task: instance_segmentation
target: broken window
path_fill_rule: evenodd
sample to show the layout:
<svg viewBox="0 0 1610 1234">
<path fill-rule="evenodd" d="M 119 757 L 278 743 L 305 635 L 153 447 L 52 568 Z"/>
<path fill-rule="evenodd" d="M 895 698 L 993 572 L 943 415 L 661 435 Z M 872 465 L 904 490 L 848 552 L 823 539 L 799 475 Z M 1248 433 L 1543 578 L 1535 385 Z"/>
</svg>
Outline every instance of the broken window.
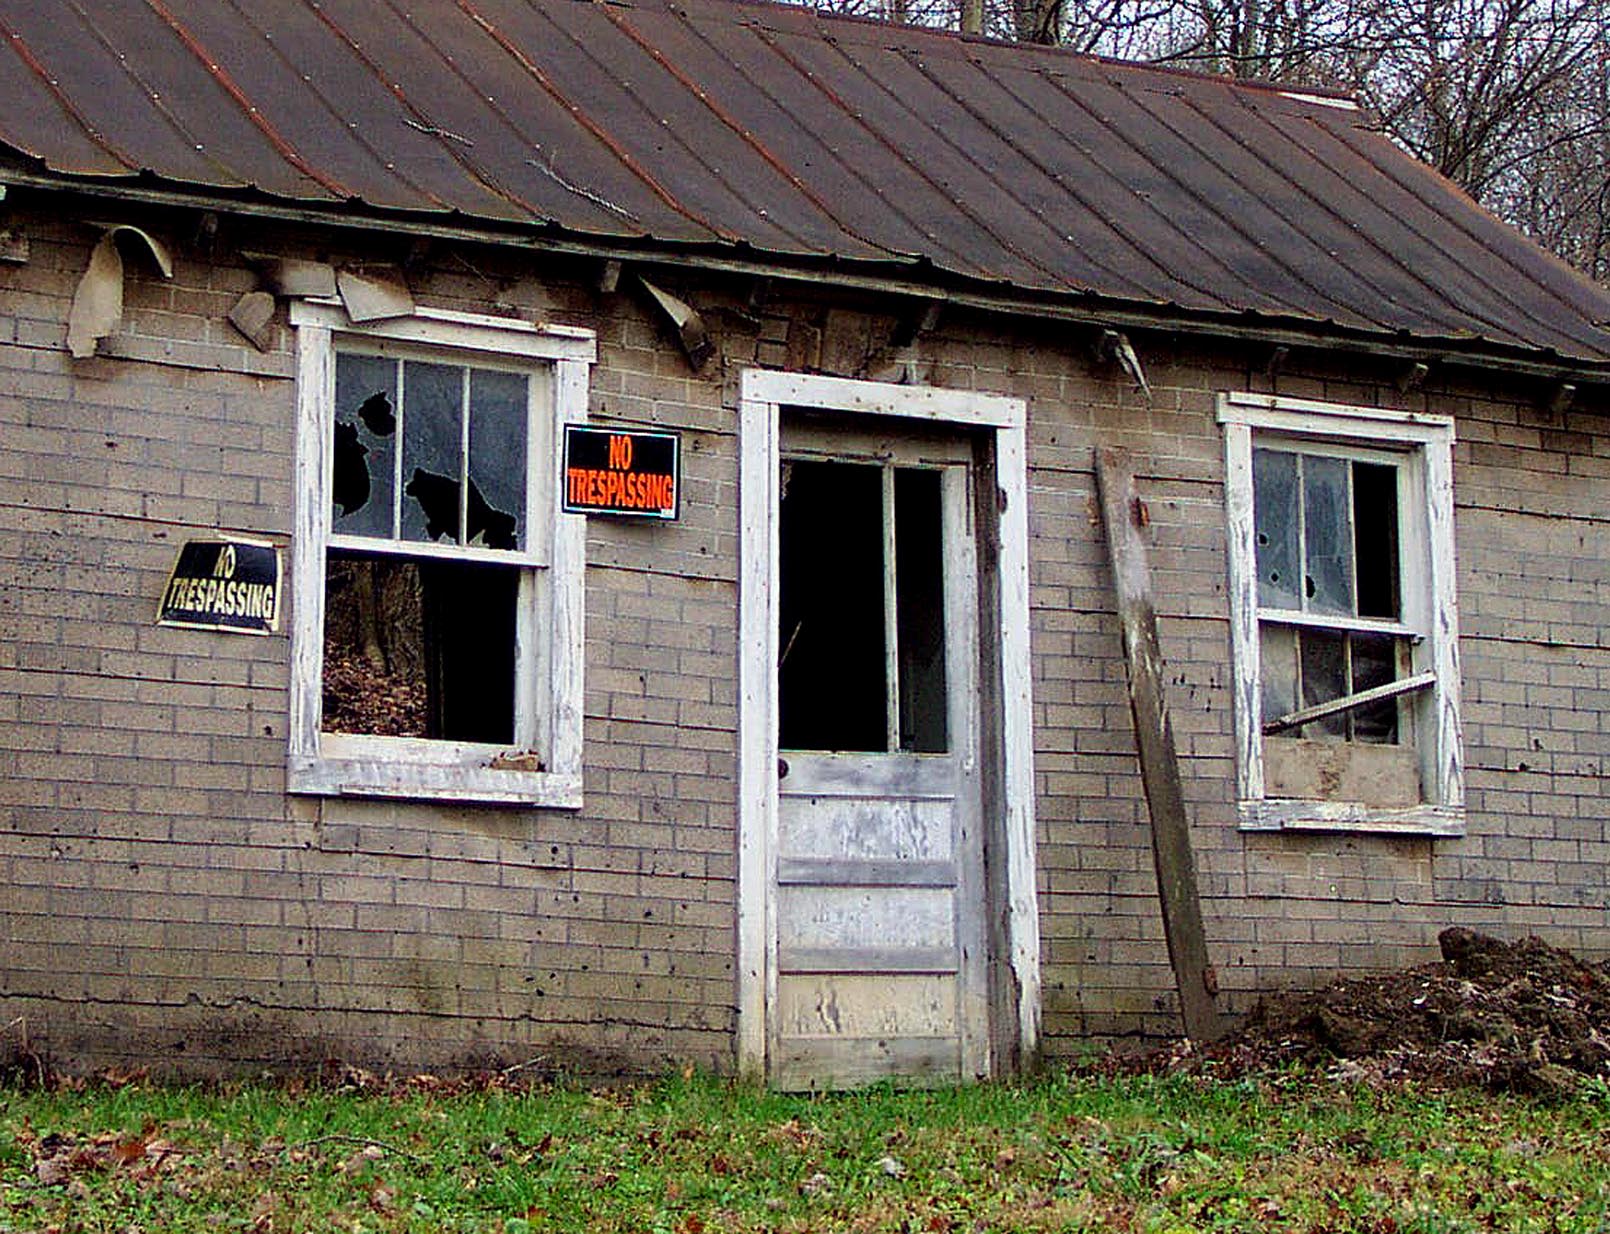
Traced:
<svg viewBox="0 0 1610 1234">
<path fill-rule="evenodd" d="M 294 707 L 292 788 L 305 791 L 580 804 L 580 585 L 582 524 L 556 513 L 554 444 L 564 419 L 583 420 L 592 339 L 582 331 L 550 331 L 519 322 L 422 311 L 414 318 L 354 327 L 336 309 L 302 303 L 294 309 L 302 361 L 302 467 L 318 481 L 299 496 L 316 509 L 298 518 L 322 539 L 297 545 L 297 594 L 321 594 L 323 610 L 299 604 L 296 696 L 310 700 Z"/>
<path fill-rule="evenodd" d="M 1320 714 L 1306 724 L 1291 720 L 1315 708 L 1391 685 L 1409 661 L 1405 636 L 1371 628 L 1374 622 L 1399 623 L 1399 600 L 1398 469 L 1396 464 L 1270 448 L 1255 448 L 1252 455 L 1264 722 L 1291 736 L 1396 744 L 1409 738 L 1407 719 L 1400 730 L 1398 699 L 1383 698 Z"/>
<path fill-rule="evenodd" d="M 795 460 L 784 463 L 781 487 L 779 634 L 780 743 L 783 749 L 939 753 L 948 750 L 944 615 L 941 473 L 936 469 L 853 462 Z"/>
<path fill-rule="evenodd" d="M 332 429 L 331 542 L 343 546 L 326 557 L 323 724 L 325 731 L 509 744 L 514 742 L 514 650 L 521 565 L 413 554 L 415 544 L 516 553 L 525 542 L 527 425 L 531 378 L 526 374 L 343 351 L 336 356 Z"/>
<path fill-rule="evenodd" d="M 441 739 L 509 745 L 514 741 L 515 642 L 518 570 L 481 563 L 357 554 L 332 549 L 326 562 L 323 727 L 328 732 Z"/>
<path fill-rule="evenodd" d="M 1380 820 L 1436 832 L 1452 829 L 1463 805 L 1452 562 L 1451 423 L 1445 419 L 1249 395 L 1221 398 L 1220 415 L 1226 434 L 1239 766 L 1243 820 L 1254 825 L 1345 825 Z"/>
</svg>

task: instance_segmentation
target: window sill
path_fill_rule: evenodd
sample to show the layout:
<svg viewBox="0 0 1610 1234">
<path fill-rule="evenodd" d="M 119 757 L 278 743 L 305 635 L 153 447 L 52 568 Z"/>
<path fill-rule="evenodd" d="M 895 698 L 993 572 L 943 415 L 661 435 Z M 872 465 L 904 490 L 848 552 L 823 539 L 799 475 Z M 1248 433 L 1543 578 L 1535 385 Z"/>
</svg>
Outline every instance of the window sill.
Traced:
<svg viewBox="0 0 1610 1234">
<path fill-rule="evenodd" d="M 1435 806 L 1425 805 L 1403 808 L 1372 807 L 1361 803 L 1267 798 L 1260 800 L 1245 800 L 1238 803 L 1240 830 L 1262 832 L 1281 831 L 1341 832 L 1445 838 L 1462 837 L 1465 833 L 1465 810 L 1463 806 Z"/>
<path fill-rule="evenodd" d="M 583 803 L 581 775 L 488 765 L 507 749 L 444 742 L 439 760 L 411 760 L 370 749 L 331 752 L 324 756 L 292 757 L 288 767 L 288 791 L 305 795 L 371 797 L 445 802 L 520 805 L 560 809 L 580 809 Z M 382 744 L 385 739 L 359 739 L 351 744 L 370 747 Z M 418 747 L 427 743 L 406 743 Z"/>
</svg>

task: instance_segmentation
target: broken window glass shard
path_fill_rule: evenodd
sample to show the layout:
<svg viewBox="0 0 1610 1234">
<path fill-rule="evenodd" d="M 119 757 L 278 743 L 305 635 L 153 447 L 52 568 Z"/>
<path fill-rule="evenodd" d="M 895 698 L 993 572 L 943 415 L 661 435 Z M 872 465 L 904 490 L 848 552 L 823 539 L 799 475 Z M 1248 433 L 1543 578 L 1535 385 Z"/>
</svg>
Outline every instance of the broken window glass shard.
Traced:
<svg viewBox="0 0 1610 1234">
<path fill-rule="evenodd" d="M 422 522 L 421 533 L 410 537 L 416 539 L 456 541 L 460 516 L 459 501 L 460 487 L 458 479 L 416 467 L 403 491 L 414 503 L 409 507 L 412 517 L 405 517 L 405 527 Z"/>
<path fill-rule="evenodd" d="M 1304 581 L 1305 609 L 1324 614 L 1351 614 L 1355 611 L 1352 592 L 1352 533 L 1348 462 L 1342 459 L 1311 455 L 1302 458 Z"/>
<path fill-rule="evenodd" d="M 468 542 L 498 549 L 524 548 L 525 536 L 527 422 L 529 414 L 529 381 L 524 374 L 476 369 L 470 376 L 468 462 L 470 508 L 467 513 Z"/>
<path fill-rule="evenodd" d="M 375 391 L 358 407 L 358 416 L 370 433 L 378 437 L 389 437 L 395 432 L 396 422 L 391 400 L 385 391 Z"/>
<path fill-rule="evenodd" d="M 1298 552 L 1299 518 L 1297 456 L 1287 452 L 1259 449 L 1253 451 L 1254 497 L 1258 602 L 1264 608 L 1300 609 L 1298 586 L 1299 568 Z"/>
<path fill-rule="evenodd" d="M 459 498 L 463 456 L 463 416 L 465 370 L 460 367 L 408 360 L 403 364 L 402 399 L 402 468 L 409 481 L 403 493 L 414 500 L 402 503 L 401 538 L 416 541 L 446 540 L 460 544 L 461 511 Z"/>
<path fill-rule="evenodd" d="M 393 534 L 395 446 L 395 416 L 389 425 L 377 408 L 393 406 L 396 397 L 397 363 L 384 357 L 343 353 L 337 357 L 333 436 L 334 450 L 332 482 L 332 530 L 339 534 L 391 538 Z"/>
<path fill-rule="evenodd" d="M 333 455 L 332 496 L 338 518 L 345 518 L 364 508 L 368 504 L 371 491 L 371 480 L 366 457 L 370 451 L 359 441 L 357 425 L 338 420 L 334 426 L 333 443 Z"/>
</svg>

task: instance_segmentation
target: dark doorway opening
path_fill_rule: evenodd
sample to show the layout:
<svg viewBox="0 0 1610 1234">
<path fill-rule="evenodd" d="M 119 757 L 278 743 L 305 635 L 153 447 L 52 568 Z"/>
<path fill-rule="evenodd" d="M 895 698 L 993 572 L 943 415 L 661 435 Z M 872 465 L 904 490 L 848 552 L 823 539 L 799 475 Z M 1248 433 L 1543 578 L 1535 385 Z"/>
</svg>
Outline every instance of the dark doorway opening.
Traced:
<svg viewBox="0 0 1610 1234">
<path fill-rule="evenodd" d="M 935 469 L 833 461 L 786 460 L 780 486 L 779 711 L 781 747 L 800 750 L 939 753 L 948 750 L 945 655 L 943 503 L 940 472 Z"/>
</svg>

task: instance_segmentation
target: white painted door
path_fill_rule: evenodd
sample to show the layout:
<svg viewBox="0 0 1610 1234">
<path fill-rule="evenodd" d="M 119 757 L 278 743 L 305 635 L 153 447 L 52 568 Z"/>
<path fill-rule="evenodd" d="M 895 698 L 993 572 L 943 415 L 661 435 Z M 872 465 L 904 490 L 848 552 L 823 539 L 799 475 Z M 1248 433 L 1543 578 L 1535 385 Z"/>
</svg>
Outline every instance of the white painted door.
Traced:
<svg viewBox="0 0 1610 1234">
<path fill-rule="evenodd" d="M 779 487 L 777 681 L 779 748 L 773 964 L 768 1024 L 772 1082 L 784 1088 L 839 1087 L 888 1078 L 939 1083 L 985 1076 L 989 1071 L 979 762 L 977 566 L 972 521 L 972 454 L 966 438 L 910 433 L 887 437 L 784 420 Z"/>
</svg>

